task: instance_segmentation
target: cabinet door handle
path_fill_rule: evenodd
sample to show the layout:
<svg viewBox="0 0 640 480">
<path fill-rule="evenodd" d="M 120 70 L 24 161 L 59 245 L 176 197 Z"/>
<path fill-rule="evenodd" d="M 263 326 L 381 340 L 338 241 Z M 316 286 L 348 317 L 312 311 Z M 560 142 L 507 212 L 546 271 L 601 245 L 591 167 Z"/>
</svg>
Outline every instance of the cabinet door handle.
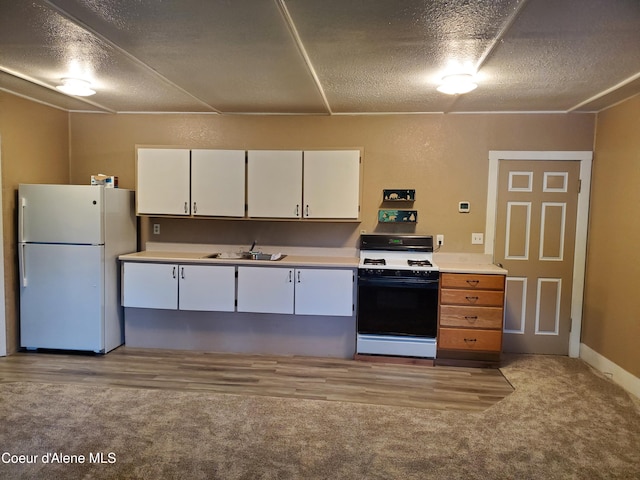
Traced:
<svg viewBox="0 0 640 480">
<path fill-rule="evenodd" d="M 188 213 L 188 202 L 185 202 L 184 205 L 184 213 Z"/>
<path fill-rule="evenodd" d="M 185 279 L 185 275 L 184 268 L 183 266 L 181 269 L 181 278 L 184 279 Z"/>
<path fill-rule="evenodd" d="M 465 297 L 469 302 L 473 303 L 476 302 L 479 298 L 480 297 L 474 296 L 467 296 Z"/>
<path fill-rule="evenodd" d="M 300 275 L 301 275 L 300 271 L 298 269 L 297 274 L 297 283 L 301 283 L 301 279 Z"/>
<path fill-rule="evenodd" d="M 172 275 L 175 280 L 176 277 L 176 267 L 174 266 L 172 270 Z"/>
<path fill-rule="evenodd" d="M 288 275 L 288 282 L 291 283 L 292 281 L 292 270 L 289 270 Z"/>
<path fill-rule="evenodd" d="M 309 217 L 309 205 L 307 204 L 305 208 L 305 216 L 308 217 Z"/>
<path fill-rule="evenodd" d="M 298 203 L 296 206 L 295 213 L 296 217 L 300 216 L 299 215 L 299 209 L 300 205 Z"/>
<path fill-rule="evenodd" d="M 479 282 L 479 280 L 475 279 L 473 280 L 466 280 L 466 281 L 470 286 L 474 287 L 478 286 Z"/>
<path fill-rule="evenodd" d="M 193 212 L 194 214 L 197 213 L 197 205 L 195 201 L 193 203 Z"/>
</svg>

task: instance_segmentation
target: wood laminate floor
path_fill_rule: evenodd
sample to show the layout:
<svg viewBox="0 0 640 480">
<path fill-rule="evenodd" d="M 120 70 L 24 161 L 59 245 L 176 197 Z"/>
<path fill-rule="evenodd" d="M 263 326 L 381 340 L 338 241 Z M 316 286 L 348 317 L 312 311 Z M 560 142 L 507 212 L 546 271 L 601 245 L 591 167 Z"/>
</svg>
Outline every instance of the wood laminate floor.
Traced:
<svg viewBox="0 0 640 480">
<path fill-rule="evenodd" d="M 0 359 L 0 383 L 20 382 L 78 384 L 130 388 L 145 388 L 211 392 L 242 395 L 257 395 L 435 409 L 478 411 L 484 410 L 510 394 L 514 390 L 498 369 L 491 369 L 383 364 L 341 359 L 291 356 L 250 355 L 130 348 L 123 346 L 105 355 L 91 355 L 68 353 L 22 352 Z"/>
</svg>

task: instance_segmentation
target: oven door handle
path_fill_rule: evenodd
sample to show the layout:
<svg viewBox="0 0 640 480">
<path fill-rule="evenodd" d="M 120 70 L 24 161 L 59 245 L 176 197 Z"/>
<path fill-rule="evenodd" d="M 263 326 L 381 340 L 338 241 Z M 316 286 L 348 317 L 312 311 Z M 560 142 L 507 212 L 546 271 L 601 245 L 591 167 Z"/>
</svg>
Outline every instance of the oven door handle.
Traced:
<svg viewBox="0 0 640 480">
<path fill-rule="evenodd" d="M 411 278 L 383 277 L 358 277 L 358 286 L 371 286 L 394 287 L 428 288 L 438 288 L 439 284 L 439 279 Z"/>
</svg>

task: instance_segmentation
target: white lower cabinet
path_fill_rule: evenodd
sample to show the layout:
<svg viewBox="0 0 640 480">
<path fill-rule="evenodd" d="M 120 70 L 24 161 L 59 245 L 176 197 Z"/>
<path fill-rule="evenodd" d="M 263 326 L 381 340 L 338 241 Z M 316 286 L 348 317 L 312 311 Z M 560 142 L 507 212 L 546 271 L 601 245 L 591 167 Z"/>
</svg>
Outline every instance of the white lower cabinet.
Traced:
<svg viewBox="0 0 640 480">
<path fill-rule="evenodd" d="M 235 266 L 182 265 L 180 265 L 179 270 L 178 303 L 180 310 L 210 311 L 222 311 L 233 312 L 235 308 Z"/>
<path fill-rule="evenodd" d="M 160 309 L 214 311 L 234 311 L 235 305 L 235 266 L 215 266 L 125 262 L 123 265 L 122 302 L 123 307 L 130 307 Z"/>
<path fill-rule="evenodd" d="M 127 307 L 198 311 L 215 311 L 337 316 L 352 316 L 354 312 L 353 294 L 354 290 L 354 272 L 350 269 L 331 269 L 237 266 L 237 293 L 236 288 L 236 266 L 188 265 L 142 262 L 124 262 L 122 266 L 122 306 Z"/>
<path fill-rule="evenodd" d="M 269 313 L 294 314 L 294 286 L 293 279 L 294 269 L 284 267 L 252 267 L 238 266 L 238 273 L 237 312 Z"/>
<path fill-rule="evenodd" d="M 325 269 L 296 269 L 295 276 L 295 314 L 307 315 L 353 316 L 354 311 L 353 297 L 354 275 L 353 270 Z"/>
<path fill-rule="evenodd" d="M 312 315 L 353 316 L 353 290 L 354 274 L 352 270 L 340 269 L 299 269 L 276 267 L 242 267 L 238 268 L 238 303 L 237 310 L 241 312 L 274 313 Z"/>
<path fill-rule="evenodd" d="M 122 266 L 122 306 L 131 307 L 161 309 L 178 309 L 178 265 L 174 264 L 124 262 Z"/>
</svg>

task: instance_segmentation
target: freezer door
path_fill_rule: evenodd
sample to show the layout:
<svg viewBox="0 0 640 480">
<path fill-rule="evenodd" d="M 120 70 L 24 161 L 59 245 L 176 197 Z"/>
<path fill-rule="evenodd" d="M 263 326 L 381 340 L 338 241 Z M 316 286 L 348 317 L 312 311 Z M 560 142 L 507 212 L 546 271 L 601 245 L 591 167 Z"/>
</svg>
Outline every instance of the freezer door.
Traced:
<svg viewBox="0 0 640 480">
<path fill-rule="evenodd" d="M 100 246 L 30 244 L 22 244 L 20 257 L 22 277 L 20 284 L 20 342 L 22 347 L 96 351 L 100 352 L 104 350 L 104 266 L 103 257 L 104 247 Z"/>
<path fill-rule="evenodd" d="M 29 185 L 21 184 L 19 188 L 18 206 L 19 210 L 19 220 L 18 233 L 20 242 L 41 243 L 58 243 L 95 245 L 104 243 L 103 222 L 103 187 L 87 185 Z"/>
</svg>

